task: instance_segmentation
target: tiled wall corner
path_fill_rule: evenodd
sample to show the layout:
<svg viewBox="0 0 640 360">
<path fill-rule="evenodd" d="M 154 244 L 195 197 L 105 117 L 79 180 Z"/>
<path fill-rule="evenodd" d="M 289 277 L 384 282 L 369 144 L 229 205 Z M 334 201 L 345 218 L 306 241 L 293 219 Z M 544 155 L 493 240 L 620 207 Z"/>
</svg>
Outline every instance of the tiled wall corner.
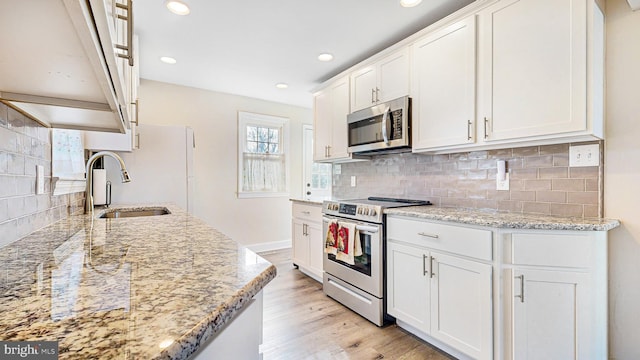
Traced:
<svg viewBox="0 0 640 360">
<path fill-rule="evenodd" d="M 509 212 L 577 217 L 602 217 L 602 165 L 591 167 L 569 167 L 569 148 L 572 144 L 551 145 L 469 152 L 441 155 L 401 154 L 374 156 L 371 161 L 342 164 L 341 174 L 333 176 L 333 196 L 337 198 L 361 198 L 369 196 L 381 196 L 422 199 L 428 200 L 440 206 L 485 209 Z M 496 160 L 506 160 L 510 178 L 510 191 L 496 191 Z M 356 176 L 358 186 L 350 187 L 350 176 Z M 602 159 L 603 143 L 599 141 Z"/>
<path fill-rule="evenodd" d="M 66 217 L 82 208 L 84 196 L 80 193 L 58 196 L 52 196 L 50 183 L 51 179 L 51 146 L 50 131 L 36 122 L 4 104 L 0 103 L 0 247 L 12 242 L 56 221 Z M 45 172 L 45 194 L 35 195 L 36 164 L 44 166 Z"/>
</svg>

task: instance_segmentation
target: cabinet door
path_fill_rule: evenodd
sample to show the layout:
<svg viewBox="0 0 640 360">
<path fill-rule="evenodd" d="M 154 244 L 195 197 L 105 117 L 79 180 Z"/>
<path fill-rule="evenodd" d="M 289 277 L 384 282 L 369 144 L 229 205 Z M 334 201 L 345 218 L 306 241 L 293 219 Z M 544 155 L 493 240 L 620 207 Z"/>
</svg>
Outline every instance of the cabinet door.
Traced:
<svg viewBox="0 0 640 360">
<path fill-rule="evenodd" d="M 308 236 L 309 252 L 309 266 L 312 271 L 320 278 L 322 277 L 323 267 L 324 245 L 324 240 L 323 235 L 322 228 L 321 224 L 309 223 L 307 227 Z"/>
<path fill-rule="evenodd" d="M 590 328 L 589 303 L 587 284 L 589 274 L 558 271 L 528 270 L 516 269 L 513 287 L 514 291 L 513 306 L 513 327 L 514 335 L 513 358 L 518 360 L 549 359 L 587 359 L 591 358 L 589 347 L 590 340 L 589 335 Z"/>
<path fill-rule="evenodd" d="M 349 157 L 348 146 L 348 139 L 347 116 L 349 112 L 349 79 L 346 77 L 333 84 L 331 91 L 331 104 L 332 114 L 331 137 L 329 152 L 329 157 L 332 159 L 341 159 Z"/>
<path fill-rule="evenodd" d="M 547 135 L 586 130 L 587 122 L 587 98 L 586 75 L 587 37 L 586 0 L 506 0 L 489 7 L 479 14 L 480 89 L 479 103 L 482 107 L 478 115 L 480 134 L 487 141 Z"/>
<path fill-rule="evenodd" d="M 352 87 L 351 94 L 351 112 L 363 109 L 372 106 L 376 103 L 376 88 L 377 82 L 375 65 L 370 65 L 351 74 L 351 83 Z"/>
<path fill-rule="evenodd" d="M 313 145 L 314 149 L 313 154 L 313 159 L 316 161 L 326 160 L 328 156 L 328 147 L 331 141 L 332 111 L 330 89 L 326 89 L 320 92 L 319 92 L 314 95 L 314 138 Z"/>
<path fill-rule="evenodd" d="M 432 269 L 431 278 L 431 335 L 437 339 L 476 359 L 493 359 L 492 314 L 492 266 L 468 260 L 431 251 L 430 267 L 426 270 Z"/>
<path fill-rule="evenodd" d="M 409 61 L 408 48 L 404 48 L 396 52 L 377 63 L 377 77 L 376 102 L 386 102 L 409 94 Z"/>
<path fill-rule="evenodd" d="M 295 219 L 292 221 L 293 231 L 293 263 L 299 266 L 308 266 L 309 262 L 309 247 L 308 238 L 305 231 L 305 226 L 302 221 Z"/>
<path fill-rule="evenodd" d="M 476 34 L 475 15 L 429 35 L 412 44 L 412 75 L 413 141 L 414 150 L 465 144 L 474 141 L 475 124 L 476 46 Z"/>
<path fill-rule="evenodd" d="M 429 295 L 430 291 L 427 267 L 428 254 L 425 250 L 388 241 L 387 248 L 387 313 L 426 333 L 430 331 Z"/>
</svg>

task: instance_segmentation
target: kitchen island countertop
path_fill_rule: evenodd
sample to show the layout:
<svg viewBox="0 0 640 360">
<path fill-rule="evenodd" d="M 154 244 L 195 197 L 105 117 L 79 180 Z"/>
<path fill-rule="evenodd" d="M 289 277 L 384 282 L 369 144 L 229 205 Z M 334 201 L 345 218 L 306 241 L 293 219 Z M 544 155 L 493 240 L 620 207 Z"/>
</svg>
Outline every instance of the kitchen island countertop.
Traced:
<svg viewBox="0 0 640 360">
<path fill-rule="evenodd" d="M 96 211 L 95 215 L 72 215 L 0 249 L 0 314 L 0 341 L 59 341 L 59 359 L 99 359 L 186 359 L 230 322 L 277 273 L 274 266 L 251 251 L 176 206 L 164 205 L 172 214 L 158 216 L 106 219 L 96 218 L 106 210 Z"/>
<path fill-rule="evenodd" d="M 541 215 L 523 214 L 489 211 L 431 206 L 414 206 L 398 208 L 386 209 L 384 214 L 412 217 L 421 219 L 454 222 L 464 224 L 490 227 L 497 228 L 520 229 L 556 230 L 591 231 L 607 231 L 620 226 L 620 221 L 613 219 L 595 219 L 573 218 Z"/>
</svg>

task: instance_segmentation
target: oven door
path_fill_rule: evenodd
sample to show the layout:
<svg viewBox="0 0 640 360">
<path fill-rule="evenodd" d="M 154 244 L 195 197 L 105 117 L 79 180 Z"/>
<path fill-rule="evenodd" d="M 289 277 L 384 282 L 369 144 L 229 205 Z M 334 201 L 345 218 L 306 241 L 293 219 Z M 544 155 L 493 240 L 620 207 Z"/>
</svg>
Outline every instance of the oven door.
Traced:
<svg viewBox="0 0 640 360">
<path fill-rule="evenodd" d="M 363 255 L 354 259 L 355 265 L 351 265 L 339 260 L 332 254 L 324 253 L 323 260 L 323 265 L 324 271 L 370 294 L 379 298 L 383 298 L 383 228 L 381 224 L 369 223 L 362 222 L 324 215 L 323 218 L 323 234 L 326 236 L 328 230 L 329 222 L 338 220 L 341 223 L 350 223 L 355 224 L 359 234 L 359 240 L 361 244 Z"/>
</svg>

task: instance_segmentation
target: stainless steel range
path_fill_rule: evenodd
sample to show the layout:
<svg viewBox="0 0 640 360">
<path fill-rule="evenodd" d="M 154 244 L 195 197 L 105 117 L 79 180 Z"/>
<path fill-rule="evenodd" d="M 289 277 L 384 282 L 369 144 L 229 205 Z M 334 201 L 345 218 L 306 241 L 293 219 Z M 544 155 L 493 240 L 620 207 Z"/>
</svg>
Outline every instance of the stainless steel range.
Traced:
<svg viewBox="0 0 640 360">
<path fill-rule="evenodd" d="M 323 291 L 329 296 L 353 310 L 377 325 L 382 326 L 386 320 L 392 319 L 386 313 L 386 270 L 385 266 L 386 240 L 386 231 L 385 227 L 386 217 L 383 212 L 385 208 L 390 208 L 423 205 L 431 205 L 428 201 L 371 197 L 367 199 L 333 201 L 324 201 L 322 210 L 323 214 L 323 234 L 325 234 L 325 249 L 331 227 L 350 228 L 357 230 L 354 237 L 354 241 L 362 253 L 353 254 L 353 259 L 345 260 L 342 256 L 325 251 L 323 259 L 324 272 L 323 277 Z"/>
</svg>

